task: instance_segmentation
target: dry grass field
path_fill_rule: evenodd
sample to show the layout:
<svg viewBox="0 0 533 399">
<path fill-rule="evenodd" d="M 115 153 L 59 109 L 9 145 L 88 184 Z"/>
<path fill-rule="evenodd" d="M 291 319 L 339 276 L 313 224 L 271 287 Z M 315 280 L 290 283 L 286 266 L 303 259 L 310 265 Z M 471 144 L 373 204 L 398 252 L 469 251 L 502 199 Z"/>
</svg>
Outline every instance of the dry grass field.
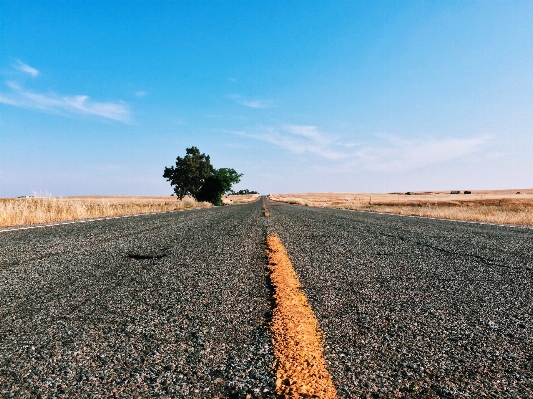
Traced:
<svg viewBox="0 0 533 399">
<path fill-rule="evenodd" d="M 224 205 L 228 205 L 241 204 L 250 203 L 256 201 L 260 198 L 260 194 L 247 194 L 245 195 L 233 195 L 223 196 L 222 199 Z"/>
<path fill-rule="evenodd" d="M 323 207 L 369 211 L 438 218 L 533 226 L 533 189 L 516 189 L 514 190 L 472 190 L 470 195 L 461 190 L 459 194 L 450 194 L 450 191 L 421 192 L 412 192 L 409 196 L 405 193 L 375 194 L 349 193 L 312 193 L 290 194 L 269 194 L 271 200 L 305 206 Z"/>
<path fill-rule="evenodd" d="M 12 226 L 47 223 L 61 221 L 136 214 L 180 210 L 212 206 L 204 202 L 200 203 L 191 198 L 185 198 L 179 202 L 176 197 L 170 196 L 149 197 L 141 196 L 86 196 L 82 197 L 22 198 L 0 199 L 0 226 Z"/>
</svg>

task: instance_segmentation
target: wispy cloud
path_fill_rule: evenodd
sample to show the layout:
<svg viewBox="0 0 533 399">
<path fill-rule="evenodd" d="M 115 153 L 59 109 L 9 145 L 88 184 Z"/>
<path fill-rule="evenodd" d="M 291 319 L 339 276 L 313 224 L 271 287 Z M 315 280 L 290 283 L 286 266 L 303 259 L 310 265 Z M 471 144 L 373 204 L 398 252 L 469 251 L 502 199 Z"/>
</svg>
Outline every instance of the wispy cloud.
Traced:
<svg viewBox="0 0 533 399">
<path fill-rule="evenodd" d="M 334 148 L 337 147 L 336 138 L 320 132 L 315 126 L 289 125 L 285 125 L 279 130 L 271 128 L 262 128 L 263 132 L 255 134 L 243 133 L 239 133 L 242 135 L 264 141 L 278 146 L 290 152 L 298 154 L 309 153 L 317 155 L 324 158 L 332 160 L 345 158 L 349 155 Z"/>
<path fill-rule="evenodd" d="M 298 125 L 284 125 L 280 129 L 270 128 L 262 128 L 256 133 L 239 132 L 239 134 L 276 145 L 287 151 L 297 154 L 309 153 L 331 161 L 341 161 L 335 164 L 343 171 L 362 169 L 370 171 L 393 172 L 403 172 L 421 168 L 455 159 L 462 158 L 481 150 L 484 144 L 489 140 L 491 136 L 482 136 L 467 138 L 452 138 L 416 140 L 408 140 L 390 135 L 376 135 L 376 139 L 373 144 L 351 143 L 344 142 L 337 136 L 319 131 L 316 126 Z"/>
<path fill-rule="evenodd" d="M 258 109 L 270 108 L 271 104 L 269 101 L 259 100 L 249 100 L 245 99 L 242 95 L 234 94 L 230 95 L 228 95 L 227 98 L 235 101 L 239 104 L 248 107 Z"/>
<path fill-rule="evenodd" d="M 252 108 L 260 109 L 269 107 L 270 106 L 263 101 L 258 100 L 248 101 L 242 100 L 244 101 L 240 101 L 240 104 Z"/>
<path fill-rule="evenodd" d="M 19 60 L 17 60 L 17 63 L 15 67 L 17 70 L 21 71 L 30 75 L 34 78 L 38 76 L 39 75 L 39 71 L 37 69 L 30 66 L 26 64 Z"/>
<path fill-rule="evenodd" d="M 360 164 L 366 169 L 371 171 L 402 172 L 418 169 L 432 165 L 464 157 L 479 151 L 482 147 L 490 138 L 490 136 L 482 136 L 470 138 L 458 138 L 428 139 L 423 141 L 409 140 L 401 139 L 395 136 L 380 136 L 382 141 L 379 145 L 365 146 L 357 150 L 354 154 L 358 164 Z"/>
<path fill-rule="evenodd" d="M 135 97 L 140 98 L 141 98 L 145 97 L 148 93 L 145 91 L 136 91 L 135 93 Z"/>
<path fill-rule="evenodd" d="M 16 82 L 10 81 L 5 83 L 9 91 L 0 94 L 0 103 L 13 106 L 30 109 L 38 109 L 47 112 L 59 113 L 68 112 L 66 113 L 93 115 L 126 123 L 130 121 L 131 117 L 129 107 L 122 102 L 99 102 L 91 100 L 88 95 L 62 95 L 54 93 L 42 93 L 36 92 L 26 89 Z"/>
<path fill-rule="evenodd" d="M 8 105 L 17 106 L 19 106 L 19 103 L 14 100 L 13 99 L 0 94 L 0 103 Z"/>
</svg>

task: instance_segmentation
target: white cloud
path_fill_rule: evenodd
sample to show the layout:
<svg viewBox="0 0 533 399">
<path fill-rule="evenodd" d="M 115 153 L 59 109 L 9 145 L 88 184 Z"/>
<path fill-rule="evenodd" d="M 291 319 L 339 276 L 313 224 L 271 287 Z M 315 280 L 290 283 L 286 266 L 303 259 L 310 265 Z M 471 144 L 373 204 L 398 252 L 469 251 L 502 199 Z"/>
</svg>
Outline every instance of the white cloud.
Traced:
<svg viewBox="0 0 533 399">
<path fill-rule="evenodd" d="M 71 96 L 52 93 L 40 93 L 25 89 L 19 84 L 15 82 L 9 81 L 5 84 L 11 91 L 4 93 L 0 93 L 0 103 L 23 108 L 33 109 L 37 109 L 48 112 L 64 112 L 93 115 L 126 123 L 130 121 L 130 111 L 128 106 L 121 102 L 99 102 L 91 100 L 88 95 L 77 95 Z M 21 64 L 27 67 L 27 65 L 20 63 Z"/>
<path fill-rule="evenodd" d="M 461 158 L 479 151 L 481 148 L 490 138 L 489 136 L 483 136 L 471 138 L 447 138 L 439 140 L 431 139 L 424 141 L 414 141 L 401 139 L 395 136 L 379 136 L 385 139 L 385 143 L 381 145 L 368 146 L 358 149 L 355 153 L 357 164 L 361 164 L 366 169 L 372 171 L 397 172 L 401 172 L 413 170 L 448 161 L 454 159 Z"/>
<path fill-rule="evenodd" d="M 243 96 L 236 94 L 232 94 L 234 95 L 228 95 L 227 98 L 235 101 L 239 104 L 250 108 L 261 109 L 268 108 L 271 106 L 270 102 L 265 101 L 261 100 L 247 100 L 243 98 Z"/>
<path fill-rule="evenodd" d="M 147 94 L 147 92 L 145 91 L 137 91 L 136 90 L 135 95 L 137 98 L 142 98 L 146 96 Z"/>
<path fill-rule="evenodd" d="M 255 100 L 251 101 L 241 101 L 240 104 L 251 108 L 261 109 L 263 108 L 267 108 L 270 106 L 265 103 L 265 102 L 258 100 Z"/>
<path fill-rule="evenodd" d="M 118 103 L 112 103 L 94 102 L 90 101 L 88 96 L 84 95 L 79 95 L 72 97 L 63 97 L 63 100 L 66 105 L 71 107 L 84 113 L 96 115 L 123 122 L 128 122 L 130 118 L 129 110 L 125 105 Z"/>
<path fill-rule="evenodd" d="M 289 125 L 285 125 L 280 131 L 270 128 L 265 128 L 266 133 L 255 134 L 239 133 L 242 135 L 271 143 L 280 147 L 286 150 L 297 154 L 308 153 L 314 154 L 327 159 L 333 160 L 345 158 L 349 155 L 335 149 L 337 145 L 336 138 L 327 136 L 323 133 L 319 132 L 315 126 Z"/>
<path fill-rule="evenodd" d="M 4 96 L 0 94 L 0 103 L 2 103 L 7 105 L 18 106 L 19 104 L 14 100 L 8 97 Z"/>
<path fill-rule="evenodd" d="M 39 71 L 36 69 L 26 64 L 19 60 L 17 60 L 17 63 L 15 67 L 17 69 L 32 76 L 34 78 L 39 75 Z"/>
<path fill-rule="evenodd" d="M 402 139 L 396 136 L 377 135 L 378 141 L 372 145 L 365 145 L 358 143 L 344 143 L 338 137 L 319 131 L 316 126 L 298 125 L 285 125 L 280 129 L 264 128 L 258 133 L 238 133 L 241 135 L 270 143 L 296 154 L 310 153 L 331 161 L 343 161 L 343 165 L 335 164 L 343 171 L 353 170 L 362 168 L 370 171 L 393 172 L 403 172 L 422 168 L 432 165 L 467 156 L 478 152 L 491 136 L 482 136 L 470 138 L 454 138 L 415 140 Z"/>
</svg>

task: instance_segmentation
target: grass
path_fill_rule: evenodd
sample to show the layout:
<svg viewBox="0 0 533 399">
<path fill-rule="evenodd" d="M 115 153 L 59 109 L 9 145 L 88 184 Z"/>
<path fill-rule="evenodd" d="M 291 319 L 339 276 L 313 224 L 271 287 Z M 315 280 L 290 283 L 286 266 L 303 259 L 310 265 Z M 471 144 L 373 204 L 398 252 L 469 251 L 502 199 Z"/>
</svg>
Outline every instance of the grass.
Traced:
<svg viewBox="0 0 533 399">
<path fill-rule="evenodd" d="M 12 226 L 47 223 L 62 221 L 126 215 L 189 209 L 212 206 L 204 202 L 200 203 L 190 198 L 185 198 L 180 201 L 175 197 L 64 197 L 62 198 L 30 198 L 0 199 L 0 226 Z"/>
<path fill-rule="evenodd" d="M 527 188 L 526 190 L 474 191 L 469 195 L 462 194 L 453 195 L 448 192 L 424 192 L 407 195 L 402 193 L 380 194 L 338 193 L 270 194 L 272 200 L 305 206 L 309 206 L 356 210 L 448 219 L 495 223 L 533 226 L 533 190 Z"/>
<path fill-rule="evenodd" d="M 260 194 L 245 194 L 241 195 L 231 195 L 223 196 L 222 199 L 224 205 L 244 204 L 249 203 L 256 201 L 260 198 Z"/>
</svg>

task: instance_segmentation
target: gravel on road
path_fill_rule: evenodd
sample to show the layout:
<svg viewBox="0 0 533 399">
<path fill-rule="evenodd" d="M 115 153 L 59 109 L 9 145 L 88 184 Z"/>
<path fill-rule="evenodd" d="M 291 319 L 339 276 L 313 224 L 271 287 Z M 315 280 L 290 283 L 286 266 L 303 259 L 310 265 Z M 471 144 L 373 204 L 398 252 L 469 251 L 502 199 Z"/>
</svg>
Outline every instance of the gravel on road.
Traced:
<svg viewBox="0 0 533 399">
<path fill-rule="evenodd" d="M 257 204 L 99 221 L 0 233 L 0 397 L 5 398 L 163 397 L 172 398 L 263 398 L 274 397 L 275 380 L 271 342 L 268 326 L 271 309 L 270 292 L 266 283 L 265 220 Z"/>
<path fill-rule="evenodd" d="M 533 391 L 533 230 L 336 210 L 286 205 L 268 202 L 270 230 L 277 232 L 285 246 L 325 336 L 325 358 L 340 397 L 474 398 L 487 397 L 532 398 Z"/>
</svg>

